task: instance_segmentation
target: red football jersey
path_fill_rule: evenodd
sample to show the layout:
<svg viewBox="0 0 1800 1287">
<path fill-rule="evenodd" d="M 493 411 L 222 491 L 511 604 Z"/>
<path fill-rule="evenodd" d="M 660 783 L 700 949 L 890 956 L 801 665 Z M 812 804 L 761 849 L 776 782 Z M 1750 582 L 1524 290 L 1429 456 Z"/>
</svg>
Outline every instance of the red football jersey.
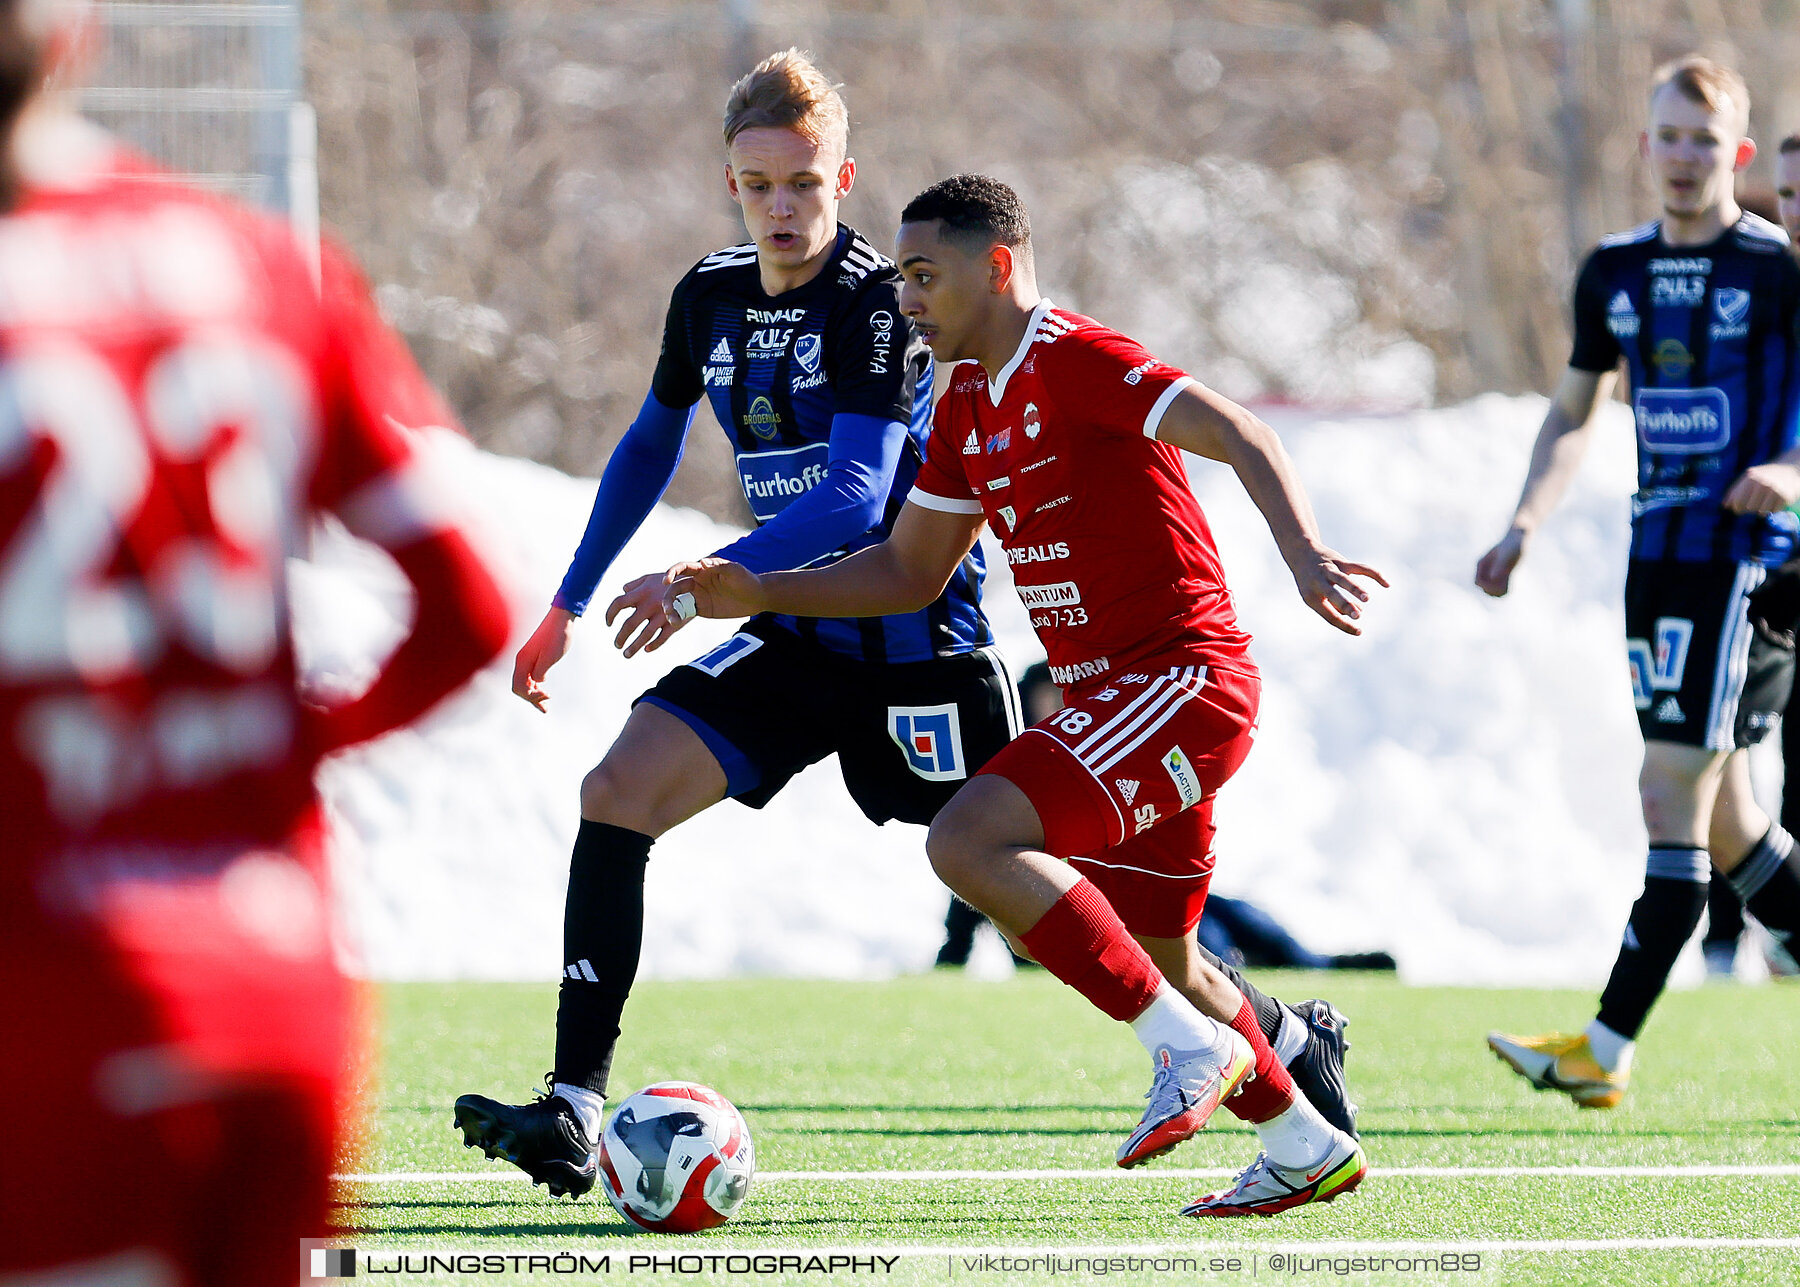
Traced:
<svg viewBox="0 0 1800 1287">
<path fill-rule="evenodd" d="M 926 508 L 983 515 L 1006 551 L 1020 594 L 1048 656 L 1053 680 L 1063 687 L 1100 684 L 1139 663 L 1175 656 L 1248 669 L 1250 637 L 1239 628 L 1209 527 L 1189 485 L 1179 450 L 1154 438 L 1166 406 L 1192 379 L 1117 332 L 1044 301 L 1034 310 L 1019 348 L 993 383 L 979 362 L 960 365 L 936 408 L 927 456 L 910 499 Z"/>
<path fill-rule="evenodd" d="M 314 511 L 335 511 L 352 530 L 393 549 L 443 529 L 429 489 L 416 478 L 413 438 L 398 419 L 445 415 L 345 258 L 327 249 L 321 290 L 287 226 L 125 162 L 67 190 L 33 191 L 0 224 L 0 818 L 9 859 L 83 842 L 279 841 L 308 813 L 322 734 L 296 693 L 285 584 L 285 559 L 304 550 Z"/>
</svg>

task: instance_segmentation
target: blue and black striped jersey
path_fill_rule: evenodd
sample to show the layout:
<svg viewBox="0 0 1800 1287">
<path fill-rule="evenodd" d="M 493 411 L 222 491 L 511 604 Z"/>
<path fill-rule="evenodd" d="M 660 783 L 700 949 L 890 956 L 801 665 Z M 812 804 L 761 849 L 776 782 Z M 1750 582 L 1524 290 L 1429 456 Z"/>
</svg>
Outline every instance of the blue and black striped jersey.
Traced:
<svg viewBox="0 0 1800 1287">
<path fill-rule="evenodd" d="M 1663 241 L 1659 221 L 1603 239 L 1586 260 L 1575 288 L 1575 337 L 1570 366 L 1586 371 L 1611 371 L 1622 356 L 1627 365 L 1638 443 L 1638 487 L 1633 503 L 1632 559 L 1686 563 L 1783 560 L 1795 545 L 1795 515 L 1741 515 L 1722 509 L 1723 494 L 1747 468 L 1776 458 L 1795 444 L 1800 427 L 1800 277 L 1782 229 L 1748 213 L 1715 241 L 1700 247 L 1671 247 Z"/>
<path fill-rule="evenodd" d="M 842 413 L 877 417 L 909 426 L 880 520 L 861 535 L 807 565 L 822 566 L 886 539 L 912 487 L 931 427 L 932 359 L 898 309 L 898 270 L 853 229 L 840 225 L 834 254 L 812 281 L 774 298 L 762 288 L 754 244 L 732 247 L 707 256 L 682 279 L 671 300 L 652 392 L 667 407 L 690 407 L 704 394 L 732 443 L 745 496 L 759 525 L 772 519 L 825 477 L 833 417 Z M 919 612 L 867 619 L 774 618 L 785 626 L 835 652 L 874 662 L 908 662 L 961 653 L 992 644 L 994 636 L 978 601 L 985 570 L 979 545 L 963 562 L 937 600 Z"/>
</svg>

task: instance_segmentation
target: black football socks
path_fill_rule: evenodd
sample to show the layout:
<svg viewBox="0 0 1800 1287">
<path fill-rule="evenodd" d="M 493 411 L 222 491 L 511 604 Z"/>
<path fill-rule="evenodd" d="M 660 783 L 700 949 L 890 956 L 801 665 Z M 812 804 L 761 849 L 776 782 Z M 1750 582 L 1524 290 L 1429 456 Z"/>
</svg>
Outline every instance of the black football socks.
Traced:
<svg viewBox="0 0 1800 1287">
<path fill-rule="evenodd" d="M 1706 906 L 1711 867 L 1707 849 L 1676 845 L 1650 845 L 1644 889 L 1632 909 L 1619 954 L 1601 998 L 1597 1021 L 1625 1038 L 1636 1039 L 1653 1004 L 1664 989 L 1671 968 L 1698 925 Z"/>
<path fill-rule="evenodd" d="M 1250 1002 L 1266 1039 L 1275 1047 L 1280 1034 L 1286 1007 L 1250 983 L 1240 971 L 1220 958 L 1201 944 L 1198 949 L 1200 955 L 1211 965 L 1229 978 L 1246 1000 Z"/>
<path fill-rule="evenodd" d="M 1738 866 L 1729 875 L 1730 882 L 1751 914 L 1790 949 L 1797 943 L 1796 932 L 1800 930 L 1800 869 L 1797 865 L 1795 839 L 1777 823 L 1772 823 L 1769 830 Z"/>
<path fill-rule="evenodd" d="M 572 854 L 564 923 L 564 968 L 557 1013 L 554 1082 L 605 1094 L 623 1009 L 638 970 L 643 934 L 645 869 L 653 838 L 638 832 L 583 818 Z"/>
</svg>

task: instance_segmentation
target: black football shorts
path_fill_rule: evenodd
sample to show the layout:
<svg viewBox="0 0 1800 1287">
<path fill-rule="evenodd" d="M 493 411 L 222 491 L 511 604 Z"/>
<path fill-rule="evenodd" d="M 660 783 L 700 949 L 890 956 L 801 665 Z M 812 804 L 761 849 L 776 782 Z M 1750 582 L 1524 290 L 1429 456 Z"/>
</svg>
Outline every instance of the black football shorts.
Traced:
<svg viewBox="0 0 1800 1287">
<path fill-rule="evenodd" d="M 1769 570 L 1754 562 L 1688 564 L 1634 560 L 1629 564 L 1625 594 L 1627 645 L 1634 698 L 1643 738 L 1729 751 L 1761 742 L 1786 707 L 1793 681 L 1795 652 L 1791 639 L 1769 628 L 1748 605 Z"/>
<path fill-rule="evenodd" d="M 673 670 L 640 698 L 673 714 L 696 732 L 726 772 L 728 796 L 760 809 L 800 770 L 834 753 L 850 795 L 870 820 L 927 824 L 973 773 L 1022 730 L 1014 681 L 994 648 L 910 663 L 871 663 L 832 652 L 761 616 L 710 652 Z"/>
</svg>

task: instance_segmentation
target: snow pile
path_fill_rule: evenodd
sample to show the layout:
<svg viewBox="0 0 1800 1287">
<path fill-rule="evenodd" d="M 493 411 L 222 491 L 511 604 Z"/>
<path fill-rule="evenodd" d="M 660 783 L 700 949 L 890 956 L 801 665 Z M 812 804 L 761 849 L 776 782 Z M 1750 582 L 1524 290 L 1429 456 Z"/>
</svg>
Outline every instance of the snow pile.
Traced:
<svg viewBox="0 0 1800 1287">
<path fill-rule="evenodd" d="M 1261 520 L 1226 467 L 1193 461 L 1193 483 L 1211 520 L 1266 682 L 1258 749 L 1218 802 L 1221 859 L 1216 889 L 1264 902 L 1308 944 L 1327 951 L 1389 946 L 1416 982 L 1595 982 L 1603 977 L 1641 877 L 1643 835 L 1634 795 L 1638 741 L 1619 635 L 1632 452 L 1628 414 L 1611 406 L 1589 463 L 1557 515 L 1538 536 L 1507 600 L 1490 601 L 1471 586 L 1472 565 L 1509 518 L 1544 401 L 1487 396 L 1457 408 L 1370 419 L 1323 421 L 1283 412 L 1274 417 L 1309 489 L 1328 542 L 1389 574 L 1360 640 L 1337 634 L 1302 606 Z M 725 623 L 696 622 L 654 656 L 621 660 L 596 609 L 551 679 L 548 717 L 511 696 L 508 658 L 428 722 L 328 763 L 321 783 L 339 827 L 352 931 L 366 969 L 379 978 L 551 978 L 559 972 L 562 899 L 582 775 L 601 757 L 639 691 L 730 634 Z M 729 802 L 675 830 L 658 845 L 649 868 L 646 978 L 758 973 L 866 978 L 927 967 L 938 943 L 946 895 L 925 864 L 922 828 L 866 823 L 828 764 L 810 769 L 760 815 Z M 437 453 L 471 501 L 519 606 L 521 639 L 538 620 L 581 533 L 595 485 L 452 441 Z M 328 534 L 295 588 L 304 659 L 323 680 L 353 690 L 400 631 L 406 595 L 377 555 Z M 691 511 L 658 509 L 619 560 L 607 592 L 631 576 L 722 546 L 732 534 Z M 1000 560 L 991 559 L 991 606 L 1006 651 L 1018 667 L 1040 656 Z"/>
</svg>

